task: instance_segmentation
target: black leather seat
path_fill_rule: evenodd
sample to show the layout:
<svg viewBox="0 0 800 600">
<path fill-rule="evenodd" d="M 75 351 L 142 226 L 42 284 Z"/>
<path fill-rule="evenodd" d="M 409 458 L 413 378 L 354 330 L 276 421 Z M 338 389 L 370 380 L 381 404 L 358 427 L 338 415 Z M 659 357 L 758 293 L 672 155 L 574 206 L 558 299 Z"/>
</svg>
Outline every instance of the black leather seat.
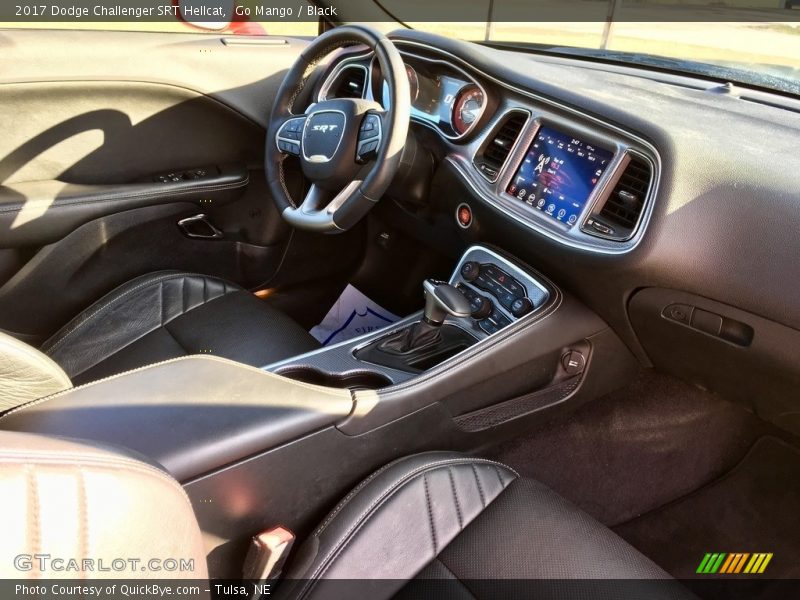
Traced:
<svg viewBox="0 0 800 600">
<path fill-rule="evenodd" d="M 644 598 L 689 598 L 694 597 L 664 571 L 602 525 L 539 482 L 520 478 L 511 468 L 491 461 L 440 452 L 420 454 L 399 460 L 371 475 L 335 508 L 300 549 L 278 590 L 278 597 L 311 599 L 355 597 L 384 598 Z"/>
<path fill-rule="evenodd" d="M 291 319 L 235 284 L 210 276 L 170 271 L 162 271 L 139 277 L 115 289 L 77 316 L 45 343 L 41 350 L 61 366 L 75 385 L 149 364 L 190 354 L 211 354 L 255 366 L 260 366 L 317 348 L 318 344 L 308 333 Z"/>
</svg>

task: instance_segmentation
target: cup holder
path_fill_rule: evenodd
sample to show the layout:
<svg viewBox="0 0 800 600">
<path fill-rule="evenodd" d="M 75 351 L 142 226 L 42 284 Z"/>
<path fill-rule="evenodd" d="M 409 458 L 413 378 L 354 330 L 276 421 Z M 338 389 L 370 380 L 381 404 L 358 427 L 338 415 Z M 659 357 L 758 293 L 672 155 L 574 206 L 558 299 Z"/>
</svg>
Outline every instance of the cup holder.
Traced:
<svg viewBox="0 0 800 600">
<path fill-rule="evenodd" d="M 376 390 L 391 385 L 392 381 L 387 376 L 374 371 L 353 371 L 342 373 L 328 373 L 315 368 L 303 366 L 293 366 L 275 371 L 279 375 L 301 382 L 333 388 L 355 390 Z"/>
</svg>

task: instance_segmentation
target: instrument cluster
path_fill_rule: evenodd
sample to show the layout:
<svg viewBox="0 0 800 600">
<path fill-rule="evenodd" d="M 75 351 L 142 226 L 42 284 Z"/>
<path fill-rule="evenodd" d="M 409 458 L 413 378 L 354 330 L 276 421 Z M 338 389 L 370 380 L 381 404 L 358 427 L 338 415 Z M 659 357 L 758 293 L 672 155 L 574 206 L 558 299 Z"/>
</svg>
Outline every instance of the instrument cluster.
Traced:
<svg viewBox="0 0 800 600">
<path fill-rule="evenodd" d="M 412 119 L 435 128 L 448 138 L 457 139 L 467 135 L 477 124 L 483 114 L 487 104 L 487 98 L 485 90 L 458 68 L 438 60 L 406 55 L 405 60 L 406 73 L 409 81 L 412 106 Z M 385 108 L 389 107 L 388 87 L 381 76 L 377 61 L 373 61 L 371 68 L 371 93 L 373 98 L 378 99 Z"/>
</svg>

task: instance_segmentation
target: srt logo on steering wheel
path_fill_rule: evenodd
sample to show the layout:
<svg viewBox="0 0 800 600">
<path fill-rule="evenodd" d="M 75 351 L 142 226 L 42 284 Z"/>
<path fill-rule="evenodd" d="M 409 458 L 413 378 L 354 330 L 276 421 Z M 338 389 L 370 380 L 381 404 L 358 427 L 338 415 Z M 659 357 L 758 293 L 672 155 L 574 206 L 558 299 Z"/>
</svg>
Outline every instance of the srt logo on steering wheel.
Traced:
<svg viewBox="0 0 800 600">
<path fill-rule="evenodd" d="M 322 125 L 313 125 L 312 128 L 313 131 L 319 131 L 323 133 L 334 130 L 339 126 L 335 124 L 324 124 Z"/>
</svg>

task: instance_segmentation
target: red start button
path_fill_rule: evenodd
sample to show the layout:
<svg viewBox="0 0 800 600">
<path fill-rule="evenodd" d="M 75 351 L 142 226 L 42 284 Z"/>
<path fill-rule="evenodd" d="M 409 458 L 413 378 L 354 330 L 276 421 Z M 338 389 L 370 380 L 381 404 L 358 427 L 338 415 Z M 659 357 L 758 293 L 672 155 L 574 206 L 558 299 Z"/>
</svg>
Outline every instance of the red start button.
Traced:
<svg viewBox="0 0 800 600">
<path fill-rule="evenodd" d="M 457 220 L 460 226 L 464 228 L 468 228 L 471 224 L 473 219 L 472 211 L 468 204 L 462 203 L 457 207 L 456 214 Z"/>
</svg>

